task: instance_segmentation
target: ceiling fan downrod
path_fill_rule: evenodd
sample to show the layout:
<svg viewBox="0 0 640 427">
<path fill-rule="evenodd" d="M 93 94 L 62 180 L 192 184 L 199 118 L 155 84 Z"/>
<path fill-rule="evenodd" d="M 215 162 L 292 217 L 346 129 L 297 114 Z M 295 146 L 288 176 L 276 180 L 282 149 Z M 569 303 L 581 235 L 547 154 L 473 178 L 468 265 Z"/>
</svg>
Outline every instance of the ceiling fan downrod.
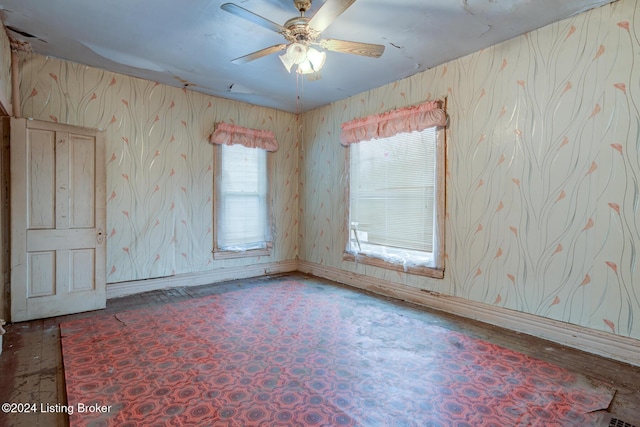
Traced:
<svg viewBox="0 0 640 427">
<path fill-rule="evenodd" d="M 310 0 L 293 0 L 295 6 L 300 12 L 302 17 L 303 15 L 304 17 L 304 13 L 310 9 L 312 1 Z"/>
</svg>

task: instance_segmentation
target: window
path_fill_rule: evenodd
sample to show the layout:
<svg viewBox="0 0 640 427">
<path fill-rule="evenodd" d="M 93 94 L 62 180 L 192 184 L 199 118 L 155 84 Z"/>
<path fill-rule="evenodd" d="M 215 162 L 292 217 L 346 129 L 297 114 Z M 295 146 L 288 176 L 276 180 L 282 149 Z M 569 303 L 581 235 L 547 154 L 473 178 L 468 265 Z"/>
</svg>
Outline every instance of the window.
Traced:
<svg viewBox="0 0 640 427">
<path fill-rule="evenodd" d="M 229 258 L 247 256 L 269 255 L 271 247 L 268 181 L 267 150 L 259 149 L 238 145 L 219 145 L 216 149 L 216 179 L 214 251 L 214 258 Z"/>
<path fill-rule="evenodd" d="M 434 126 L 420 131 L 406 132 L 387 137 L 351 144 L 349 150 L 350 201 L 349 220 L 349 236 L 345 259 L 439 278 L 443 277 L 442 248 L 444 204 L 444 154 L 443 133 Z"/>
</svg>

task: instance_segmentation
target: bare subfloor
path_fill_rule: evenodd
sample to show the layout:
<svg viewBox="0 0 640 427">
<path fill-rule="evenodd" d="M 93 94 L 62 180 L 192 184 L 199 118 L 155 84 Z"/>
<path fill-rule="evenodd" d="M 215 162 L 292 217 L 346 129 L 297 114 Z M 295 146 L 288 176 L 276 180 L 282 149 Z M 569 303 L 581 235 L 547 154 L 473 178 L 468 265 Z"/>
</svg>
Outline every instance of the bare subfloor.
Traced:
<svg viewBox="0 0 640 427">
<path fill-rule="evenodd" d="M 35 413 L 5 413 L 0 410 L 0 426 L 68 426 L 68 417 L 63 413 L 43 413 L 41 405 L 66 404 L 66 397 L 60 338 L 59 323 L 63 321 L 120 312 L 138 308 L 156 306 L 228 291 L 239 287 L 264 286 L 271 278 L 259 278 L 204 286 L 156 291 L 110 300 L 105 310 L 7 325 L 4 339 L 3 352 L 0 356 L 0 403 L 30 404 L 19 409 L 23 410 L 36 409 Z M 603 382 L 617 392 L 608 411 L 601 414 L 602 426 L 608 426 L 612 417 L 634 426 L 640 427 L 640 368 L 586 353 L 533 337 L 501 328 L 385 298 L 378 297 L 392 306 L 411 307 L 427 314 L 432 323 L 544 360 Z M 284 277 L 333 286 L 344 286 L 325 280 L 296 273 Z"/>
</svg>

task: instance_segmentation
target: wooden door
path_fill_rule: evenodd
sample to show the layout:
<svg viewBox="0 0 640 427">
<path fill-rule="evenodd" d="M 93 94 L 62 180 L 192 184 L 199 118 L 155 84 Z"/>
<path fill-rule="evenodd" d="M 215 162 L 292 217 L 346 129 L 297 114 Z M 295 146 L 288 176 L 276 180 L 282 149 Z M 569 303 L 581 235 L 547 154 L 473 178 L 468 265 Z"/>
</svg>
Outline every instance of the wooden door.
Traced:
<svg viewBox="0 0 640 427">
<path fill-rule="evenodd" d="M 105 308 L 106 303 L 105 274 L 106 255 L 105 228 L 106 216 L 104 146 L 104 133 L 96 130 L 39 121 L 11 118 L 11 250 L 11 320 L 15 322 Z"/>
</svg>

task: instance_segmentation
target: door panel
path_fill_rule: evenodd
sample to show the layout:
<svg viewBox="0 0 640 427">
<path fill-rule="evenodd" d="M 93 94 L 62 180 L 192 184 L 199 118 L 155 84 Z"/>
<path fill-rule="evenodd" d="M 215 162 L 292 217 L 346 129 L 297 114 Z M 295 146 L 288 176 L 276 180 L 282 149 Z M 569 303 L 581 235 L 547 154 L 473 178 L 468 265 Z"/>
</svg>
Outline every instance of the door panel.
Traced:
<svg viewBox="0 0 640 427">
<path fill-rule="evenodd" d="M 28 298 L 32 297 L 55 296 L 55 251 L 44 251 L 42 252 L 33 252 L 29 253 L 27 258 L 28 266 L 28 273 L 27 282 L 29 286 Z"/>
<path fill-rule="evenodd" d="M 95 288 L 95 250 L 91 249 L 82 249 L 78 250 L 71 250 L 69 258 L 69 270 L 70 274 L 69 281 L 69 292 L 77 292 L 90 291 Z"/>
<path fill-rule="evenodd" d="M 70 228 L 93 228 L 95 225 L 94 221 L 95 215 L 95 190 L 94 173 L 87 174 L 87 170 L 95 170 L 95 144 L 93 139 L 74 135 L 70 137 L 69 146 L 71 151 L 70 156 L 72 163 L 76 166 L 71 170 L 70 183 L 71 198 L 70 196 L 71 207 Z"/>
<path fill-rule="evenodd" d="M 55 170 L 56 161 L 55 156 L 55 135 L 50 132 L 43 132 L 35 131 L 30 133 L 30 138 L 27 142 L 27 151 L 29 160 L 26 166 L 28 173 L 28 194 L 30 195 L 27 216 L 30 229 L 45 229 L 54 228 L 55 220 L 55 194 L 54 190 L 55 186 L 55 181 L 52 177 Z"/>
<path fill-rule="evenodd" d="M 14 161 L 11 166 L 12 190 L 12 246 L 11 301 L 12 321 L 20 321 L 104 308 L 106 304 L 105 277 L 105 212 L 104 132 L 51 123 L 20 119 L 11 119 L 11 148 Z"/>
</svg>

